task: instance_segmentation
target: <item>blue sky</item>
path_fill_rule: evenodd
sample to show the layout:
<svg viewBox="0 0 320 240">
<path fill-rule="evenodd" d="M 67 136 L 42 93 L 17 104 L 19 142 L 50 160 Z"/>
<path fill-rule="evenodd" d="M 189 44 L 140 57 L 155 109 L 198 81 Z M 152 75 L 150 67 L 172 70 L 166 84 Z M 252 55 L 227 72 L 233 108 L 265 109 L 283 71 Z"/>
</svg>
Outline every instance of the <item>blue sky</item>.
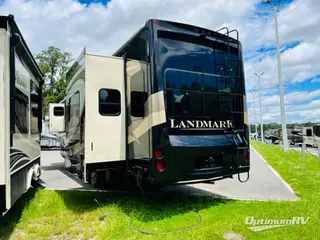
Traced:
<svg viewBox="0 0 320 240">
<path fill-rule="evenodd" d="M 254 122 L 253 95 L 257 88 L 257 78 L 253 73 L 266 72 L 261 78 L 263 122 L 280 122 L 279 92 L 277 64 L 275 42 L 274 17 L 271 7 L 260 0 L 224 0 L 222 5 L 221 1 L 205 0 L 121 0 L 104 1 L 72 0 L 0 0 L 0 13 L 6 15 L 10 13 L 14 14 L 28 44 L 33 52 L 38 52 L 51 45 L 72 53 L 76 59 L 85 46 L 90 53 L 111 54 L 119 47 L 150 18 L 158 18 L 187 23 L 211 29 L 218 29 L 225 26 L 239 30 L 240 34 L 240 39 L 243 45 L 247 96 L 250 122 Z M 287 118 L 288 122 L 320 121 L 320 32 L 315 30 L 320 24 L 320 0 L 283 0 L 278 12 L 279 30 Z M 259 105 L 256 97 L 256 111 L 259 117 Z"/>
</svg>

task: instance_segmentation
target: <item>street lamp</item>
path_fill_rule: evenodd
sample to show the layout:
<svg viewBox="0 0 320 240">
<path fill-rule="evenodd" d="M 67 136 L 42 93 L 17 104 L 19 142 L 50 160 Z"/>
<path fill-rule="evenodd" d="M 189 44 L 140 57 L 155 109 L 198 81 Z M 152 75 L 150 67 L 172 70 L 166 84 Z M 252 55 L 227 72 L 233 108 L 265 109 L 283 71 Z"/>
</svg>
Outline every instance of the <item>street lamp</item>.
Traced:
<svg viewBox="0 0 320 240">
<path fill-rule="evenodd" d="M 260 116 L 261 132 L 261 140 L 262 144 L 264 142 L 263 129 L 262 114 L 261 96 L 260 78 L 264 73 L 263 71 L 260 75 L 259 75 L 255 73 L 253 74 L 257 76 L 259 80 L 258 81 L 259 94 L 260 108 Z"/>
<path fill-rule="evenodd" d="M 255 134 L 257 134 L 257 123 L 256 112 L 255 97 L 255 96 L 257 92 L 254 92 L 253 95 L 254 107 L 254 111 L 255 125 Z"/>
<path fill-rule="evenodd" d="M 254 114 L 254 122 L 255 124 L 254 123 L 255 127 L 255 134 L 257 134 L 257 122 L 256 111 L 255 96 L 257 93 L 257 91 L 253 92 L 249 92 L 253 95 L 253 100 Z"/>
<path fill-rule="evenodd" d="M 262 0 L 267 3 L 273 8 L 275 20 L 275 27 L 276 41 L 277 55 L 278 73 L 278 77 L 280 92 L 280 101 L 281 115 L 282 131 L 284 151 L 287 152 L 289 148 L 288 144 L 288 140 L 286 124 L 285 108 L 284 103 L 284 92 L 282 78 L 282 73 L 281 64 L 280 51 L 279 40 L 278 29 L 277 10 L 277 6 L 276 4 L 272 4 L 270 0 Z M 278 5 L 280 4 L 282 0 L 278 0 Z"/>
</svg>

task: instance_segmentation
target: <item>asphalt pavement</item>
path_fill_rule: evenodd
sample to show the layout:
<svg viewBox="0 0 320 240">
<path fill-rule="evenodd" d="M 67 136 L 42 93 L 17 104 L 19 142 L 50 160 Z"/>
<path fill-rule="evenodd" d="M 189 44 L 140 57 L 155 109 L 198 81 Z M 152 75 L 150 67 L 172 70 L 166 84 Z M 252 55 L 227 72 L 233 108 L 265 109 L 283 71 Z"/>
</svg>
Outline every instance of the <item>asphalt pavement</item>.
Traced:
<svg viewBox="0 0 320 240">
<path fill-rule="evenodd" d="M 259 200 L 266 201 L 270 200 L 287 201 L 293 201 L 298 199 L 288 184 L 279 176 L 275 170 L 270 167 L 267 163 L 255 150 L 251 148 L 251 162 L 250 177 L 248 181 L 244 183 L 239 182 L 237 176 L 232 179 L 225 179 L 214 183 L 216 184 L 203 184 L 173 185 L 161 190 L 163 192 L 167 191 L 180 193 L 181 192 L 196 195 L 203 195 L 222 198 L 245 200 Z M 41 179 L 46 182 L 46 189 L 57 190 L 69 190 L 92 191 L 109 191 L 96 189 L 90 185 L 83 182 L 64 170 L 64 160 L 60 155 L 60 151 L 42 151 L 42 157 L 41 161 L 42 165 L 42 175 Z M 246 174 L 241 174 L 240 176 L 243 181 L 246 177 Z M 118 191 L 117 189 L 113 189 L 112 192 Z M 119 189 L 120 193 L 124 189 Z"/>
<path fill-rule="evenodd" d="M 316 156 L 319 156 L 319 152 L 318 148 L 314 147 L 306 147 L 306 154 L 312 154 Z M 301 151 L 301 147 L 297 146 L 291 146 L 291 148 L 297 151 Z"/>
</svg>

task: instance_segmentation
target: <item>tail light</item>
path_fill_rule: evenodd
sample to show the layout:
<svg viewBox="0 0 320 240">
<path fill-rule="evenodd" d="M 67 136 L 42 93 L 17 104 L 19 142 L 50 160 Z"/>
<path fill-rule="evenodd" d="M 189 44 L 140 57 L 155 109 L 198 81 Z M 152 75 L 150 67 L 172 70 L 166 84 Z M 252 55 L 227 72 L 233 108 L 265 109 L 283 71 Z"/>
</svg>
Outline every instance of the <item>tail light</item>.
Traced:
<svg viewBox="0 0 320 240">
<path fill-rule="evenodd" d="M 156 150 L 154 153 L 155 158 L 159 159 L 163 158 L 163 154 L 164 155 L 162 151 L 160 150 Z"/>
<path fill-rule="evenodd" d="M 159 163 L 158 161 L 156 167 L 159 172 L 161 172 L 165 170 L 165 165 L 163 161 L 159 161 Z"/>
<path fill-rule="evenodd" d="M 249 154 L 245 154 L 244 157 L 244 162 L 247 163 L 249 162 Z"/>
</svg>

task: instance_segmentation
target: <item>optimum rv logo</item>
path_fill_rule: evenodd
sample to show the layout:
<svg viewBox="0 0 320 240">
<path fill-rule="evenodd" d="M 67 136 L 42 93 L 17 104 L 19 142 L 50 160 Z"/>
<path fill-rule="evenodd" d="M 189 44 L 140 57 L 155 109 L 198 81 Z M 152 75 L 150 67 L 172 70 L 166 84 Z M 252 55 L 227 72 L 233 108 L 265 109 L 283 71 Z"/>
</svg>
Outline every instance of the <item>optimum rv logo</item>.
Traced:
<svg viewBox="0 0 320 240">
<path fill-rule="evenodd" d="M 169 119 L 170 121 L 170 128 L 193 129 L 191 128 L 197 129 L 201 128 L 202 129 L 220 129 L 233 128 L 233 125 L 231 120 L 214 121 L 208 120 L 181 120 Z"/>
<path fill-rule="evenodd" d="M 255 232 L 273 228 L 296 225 L 300 224 L 304 224 L 304 226 L 308 222 L 310 217 L 304 218 L 306 217 L 294 217 L 291 219 L 256 219 L 252 216 L 248 216 L 247 218 L 246 216 L 245 223 L 247 225 L 251 225 L 253 226 L 248 228 L 252 230 L 252 231 L 256 231 Z"/>
</svg>

